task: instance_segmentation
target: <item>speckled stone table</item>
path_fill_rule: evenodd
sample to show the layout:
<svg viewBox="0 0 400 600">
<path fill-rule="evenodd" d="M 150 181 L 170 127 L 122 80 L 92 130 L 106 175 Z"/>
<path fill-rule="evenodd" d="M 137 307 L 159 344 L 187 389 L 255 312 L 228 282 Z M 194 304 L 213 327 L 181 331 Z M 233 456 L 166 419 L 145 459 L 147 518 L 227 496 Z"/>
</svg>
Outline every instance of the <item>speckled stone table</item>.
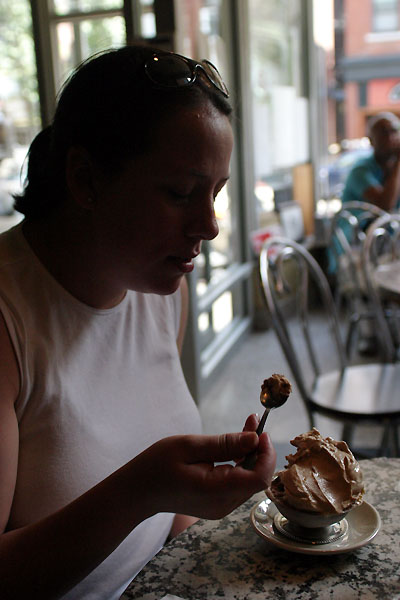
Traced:
<svg viewBox="0 0 400 600">
<path fill-rule="evenodd" d="M 365 477 L 365 500 L 374 506 L 379 513 L 382 522 L 380 531 L 368 544 L 356 550 L 342 554 L 312 555 L 295 553 L 276 547 L 258 535 L 250 524 L 250 512 L 252 507 L 265 496 L 259 493 L 221 521 L 199 521 L 161 550 L 128 587 L 120 600 L 160 600 L 168 594 L 187 600 L 215 600 L 223 598 L 231 600 L 263 600 L 267 598 L 287 600 L 347 600 L 400 599 L 400 459 L 378 459 L 360 461 Z"/>
</svg>

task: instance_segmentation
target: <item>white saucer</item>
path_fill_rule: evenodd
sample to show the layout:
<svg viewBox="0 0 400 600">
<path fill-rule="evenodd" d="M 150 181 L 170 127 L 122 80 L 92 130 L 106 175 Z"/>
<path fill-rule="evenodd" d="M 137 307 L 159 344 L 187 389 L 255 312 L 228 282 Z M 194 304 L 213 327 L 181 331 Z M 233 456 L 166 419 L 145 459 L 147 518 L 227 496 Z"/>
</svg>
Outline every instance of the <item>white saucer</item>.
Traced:
<svg viewBox="0 0 400 600">
<path fill-rule="evenodd" d="M 250 519 L 255 531 L 266 540 L 279 547 L 293 552 L 307 554 L 336 554 L 348 552 L 361 547 L 373 539 L 380 529 L 381 521 L 379 514 L 375 508 L 365 501 L 360 505 L 352 509 L 346 517 L 348 527 L 346 533 L 339 539 L 333 542 L 321 545 L 316 545 L 312 543 L 305 543 L 292 540 L 280 533 L 274 528 L 273 521 L 275 516 L 279 511 L 271 500 L 267 498 L 260 502 L 251 510 Z"/>
</svg>

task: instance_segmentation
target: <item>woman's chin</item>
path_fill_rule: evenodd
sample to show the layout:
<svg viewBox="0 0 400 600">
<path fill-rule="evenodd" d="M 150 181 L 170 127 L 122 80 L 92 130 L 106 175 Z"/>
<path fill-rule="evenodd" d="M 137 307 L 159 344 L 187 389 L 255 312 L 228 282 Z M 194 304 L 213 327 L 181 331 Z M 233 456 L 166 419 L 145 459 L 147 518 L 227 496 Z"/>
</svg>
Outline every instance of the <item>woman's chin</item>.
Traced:
<svg viewBox="0 0 400 600">
<path fill-rule="evenodd" d="M 182 276 L 166 281 L 160 281 L 149 283 L 148 285 L 137 291 L 140 291 L 144 293 L 150 293 L 160 295 L 170 295 L 176 292 L 180 286 Z"/>
</svg>

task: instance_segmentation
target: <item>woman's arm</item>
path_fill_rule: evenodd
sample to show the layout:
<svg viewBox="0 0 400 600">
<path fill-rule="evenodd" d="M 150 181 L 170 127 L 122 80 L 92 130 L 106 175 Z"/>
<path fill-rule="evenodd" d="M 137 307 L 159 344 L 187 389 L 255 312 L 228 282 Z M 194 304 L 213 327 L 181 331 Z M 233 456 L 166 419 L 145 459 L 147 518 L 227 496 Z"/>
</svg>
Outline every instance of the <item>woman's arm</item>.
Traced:
<svg viewBox="0 0 400 600">
<path fill-rule="evenodd" d="M 19 376 L 16 359 L 14 353 L 2 313 L 0 311 L 0 534 L 5 530 L 10 514 L 17 474 L 19 437 L 17 420 L 14 408 L 14 403 L 17 397 L 19 389 Z"/>
</svg>

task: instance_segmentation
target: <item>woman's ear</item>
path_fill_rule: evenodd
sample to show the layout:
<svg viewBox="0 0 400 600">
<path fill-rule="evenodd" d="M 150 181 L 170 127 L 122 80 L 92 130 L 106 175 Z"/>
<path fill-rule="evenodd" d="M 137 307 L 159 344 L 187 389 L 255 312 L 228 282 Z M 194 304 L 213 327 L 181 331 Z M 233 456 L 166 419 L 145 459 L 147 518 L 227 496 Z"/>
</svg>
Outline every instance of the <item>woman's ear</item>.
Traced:
<svg viewBox="0 0 400 600">
<path fill-rule="evenodd" d="M 96 180 L 96 168 L 91 157 L 86 149 L 79 146 L 75 146 L 68 149 L 66 164 L 66 180 L 68 191 L 75 202 L 84 209 L 90 210 L 94 207 L 96 195 L 95 191 L 96 187 L 95 178 Z"/>
</svg>

